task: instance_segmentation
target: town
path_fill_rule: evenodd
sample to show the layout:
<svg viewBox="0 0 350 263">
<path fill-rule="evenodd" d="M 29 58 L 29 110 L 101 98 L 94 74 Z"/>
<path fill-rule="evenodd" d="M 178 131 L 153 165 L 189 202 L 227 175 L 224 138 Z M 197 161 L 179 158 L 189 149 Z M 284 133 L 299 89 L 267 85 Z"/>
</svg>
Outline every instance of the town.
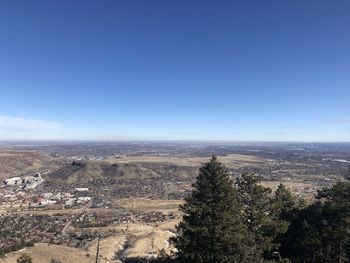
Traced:
<svg viewBox="0 0 350 263">
<path fill-rule="evenodd" d="M 111 241 L 119 244 L 111 255 L 106 252 L 106 259 L 120 260 L 132 256 L 155 256 L 163 249 L 173 249 L 164 243 L 169 236 L 174 234 L 174 227 L 181 218 L 178 206 L 192 190 L 192 184 L 196 179 L 200 165 L 209 159 L 208 151 L 219 154 L 219 158 L 226 165 L 233 181 L 244 173 L 252 173 L 262 177 L 262 184 L 274 189 L 282 182 L 298 196 L 311 200 L 318 189 L 329 186 L 348 176 L 350 155 L 350 147 L 343 147 L 340 151 L 338 146 L 311 145 L 246 145 L 191 145 L 147 144 L 143 149 L 142 144 L 120 144 L 115 143 L 89 147 L 83 143 L 75 145 L 55 144 L 50 152 L 48 145 L 11 145 L 7 143 L 2 145 L 2 167 L 6 171 L 6 165 L 16 159 L 20 171 L 1 176 L 3 181 L 0 190 L 0 224 L 2 228 L 0 237 L 1 255 L 40 243 L 46 243 L 61 246 L 67 246 L 84 251 L 88 254 L 93 253 L 99 234 L 102 238 L 102 243 L 109 247 Z M 23 173 L 19 163 L 23 161 L 28 165 L 28 158 L 34 158 L 41 161 L 41 165 Z M 147 243 L 154 239 L 162 243 L 155 251 L 153 246 L 138 247 L 145 242 Z M 153 238 L 142 237 L 141 233 L 152 233 Z M 18 156 L 26 155 L 25 160 Z M 299 147 L 305 147 L 301 152 Z"/>
</svg>

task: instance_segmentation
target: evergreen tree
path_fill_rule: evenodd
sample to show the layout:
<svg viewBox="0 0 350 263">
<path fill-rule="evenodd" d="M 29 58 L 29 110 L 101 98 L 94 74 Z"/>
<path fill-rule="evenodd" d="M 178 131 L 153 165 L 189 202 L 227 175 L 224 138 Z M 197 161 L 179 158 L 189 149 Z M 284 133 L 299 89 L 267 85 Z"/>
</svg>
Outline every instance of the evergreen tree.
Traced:
<svg viewBox="0 0 350 263">
<path fill-rule="evenodd" d="M 328 247 L 329 252 L 328 255 L 330 259 L 337 260 L 334 262 L 349 262 L 350 258 L 349 256 L 350 240 L 350 182 L 340 182 L 332 186 L 330 189 L 324 190 L 318 193 L 318 198 L 322 198 L 325 200 L 323 205 L 324 215 L 323 219 L 326 225 L 324 228 L 325 243 Z"/>
<path fill-rule="evenodd" d="M 203 263 L 242 263 L 247 262 L 245 257 L 244 236 L 244 229 L 240 220 L 240 216 L 242 209 L 237 200 L 237 194 L 230 179 L 226 168 L 213 156 L 210 161 L 200 168 L 199 175 L 196 182 L 193 186 L 193 191 L 185 200 L 185 204 L 179 208 L 184 214 L 183 219 L 177 227 L 178 236 L 174 239 L 178 258 L 180 262 Z"/>
<path fill-rule="evenodd" d="M 348 180 L 350 180 L 350 165 L 349 165 L 346 172 L 345 173 L 344 178 Z"/>
<path fill-rule="evenodd" d="M 295 215 L 297 211 L 305 207 L 305 202 L 303 199 L 299 198 L 292 193 L 290 189 L 289 189 L 283 184 L 279 184 L 275 192 L 275 195 L 272 201 L 274 207 L 275 213 L 277 213 L 279 217 L 280 220 L 284 220 L 285 221 L 290 222 Z"/>
<path fill-rule="evenodd" d="M 311 262 L 333 262 L 331 261 L 327 261 L 328 257 L 327 244 L 325 244 L 325 238 L 324 234 L 326 233 L 327 222 L 324 207 L 319 201 L 301 210 L 300 210 L 295 218 L 291 222 L 287 232 L 282 236 L 284 236 L 281 248 L 280 249 L 282 255 L 289 258 L 294 262 L 298 263 Z"/>
<path fill-rule="evenodd" d="M 275 196 L 273 200 L 274 209 L 278 215 L 279 219 L 284 221 L 288 227 L 288 231 L 290 231 L 290 226 L 294 221 L 299 220 L 299 214 L 301 210 L 305 208 L 305 203 L 303 199 L 296 197 L 284 184 L 280 184 L 275 192 Z M 286 231 L 276 236 L 274 243 L 280 245 L 279 252 L 279 257 L 289 257 L 291 254 L 284 251 L 286 249 L 290 251 L 287 244 L 291 243 L 290 239 L 294 239 L 295 236 L 286 234 Z M 294 230 L 299 231 L 299 227 Z"/>
<path fill-rule="evenodd" d="M 333 262 L 349 262 L 350 258 L 349 252 L 350 244 L 350 183 L 340 182 L 327 189 L 320 191 L 317 196 L 320 200 L 298 212 L 297 216 L 293 219 L 285 236 L 285 242 L 282 243 L 281 252 L 284 255 L 289 257 L 292 261 L 297 263 L 310 262 L 320 263 Z"/>
<path fill-rule="evenodd" d="M 246 240 L 250 243 L 249 256 L 249 262 L 256 262 L 254 263 L 262 262 L 266 259 L 273 259 L 273 254 L 279 245 L 274 242 L 277 235 L 286 231 L 287 229 L 287 223 L 279 218 L 280 212 L 274 204 L 271 198 L 271 189 L 264 187 L 260 184 L 261 178 L 252 174 L 244 173 L 237 180 L 237 184 L 239 196 L 239 199 L 243 207 L 242 219 L 247 231 Z"/>
</svg>

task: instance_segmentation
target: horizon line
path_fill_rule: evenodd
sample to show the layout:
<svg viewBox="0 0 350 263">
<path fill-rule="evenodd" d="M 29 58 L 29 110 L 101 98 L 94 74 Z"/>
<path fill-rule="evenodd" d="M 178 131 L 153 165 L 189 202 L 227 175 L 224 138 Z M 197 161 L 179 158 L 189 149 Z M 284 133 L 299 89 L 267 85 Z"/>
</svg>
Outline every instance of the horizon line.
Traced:
<svg viewBox="0 0 350 263">
<path fill-rule="evenodd" d="M 321 143 L 346 143 L 344 144 L 350 143 L 350 141 L 341 141 L 343 140 L 335 141 L 326 141 L 328 140 L 323 141 L 301 140 L 205 140 L 183 139 L 109 139 L 51 139 L 0 139 L 0 143 L 5 142 L 107 142 L 114 143 L 143 142 L 147 142 L 170 143 Z"/>
</svg>

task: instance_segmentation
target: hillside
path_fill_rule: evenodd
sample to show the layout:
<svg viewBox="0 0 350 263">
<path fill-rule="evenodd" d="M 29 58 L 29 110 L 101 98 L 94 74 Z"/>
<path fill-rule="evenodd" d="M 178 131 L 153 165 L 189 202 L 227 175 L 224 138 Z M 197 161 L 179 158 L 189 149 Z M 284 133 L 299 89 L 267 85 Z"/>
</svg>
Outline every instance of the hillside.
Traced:
<svg viewBox="0 0 350 263">
<path fill-rule="evenodd" d="M 87 252 L 79 249 L 71 248 L 66 246 L 62 246 L 43 243 L 37 243 L 34 247 L 30 247 L 22 250 L 10 253 L 4 258 L 0 258 L 0 263 L 16 263 L 16 259 L 23 253 L 27 253 L 31 255 L 35 263 L 48 263 L 53 258 L 58 260 L 64 263 L 71 263 L 75 262 L 86 263 L 94 263 L 94 256 L 87 257 Z"/>
<path fill-rule="evenodd" d="M 57 167 L 57 161 L 53 158 L 40 152 L 34 151 L 24 151 L 6 150 L 2 150 L 0 153 L 0 181 L 10 177 L 19 176 L 25 175 L 43 170 Z"/>
<path fill-rule="evenodd" d="M 117 163 L 113 164 L 107 162 L 95 161 L 89 161 L 82 165 L 65 165 L 52 173 L 49 176 L 50 179 L 57 180 L 70 183 L 86 181 L 92 179 L 104 178 L 105 177 L 129 179 L 146 178 L 153 178 L 161 176 L 158 173 L 139 164 L 131 163 L 130 164 L 126 163 L 121 164 Z"/>
<path fill-rule="evenodd" d="M 197 176 L 199 167 L 208 160 L 208 157 L 193 157 L 189 158 L 171 157 L 158 157 L 148 156 L 146 157 L 124 157 L 116 159 L 111 159 L 99 161 L 95 160 L 87 161 L 83 163 L 68 164 L 61 167 L 50 174 L 49 177 L 52 180 L 70 183 L 84 182 L 88 180 L 102 178 L 131 179 L 138 179 L 157 178 L 167 176 L 174 178 L 194 178 Z M 268 162 L 267 160 L 259 157 L 234 154 L 220 157 L 221 161 L 230 168 L 238 168 L 244 166 L 257 166 Z"/>
<path fill-rule="evenodd" d="M 125 156 L 116 159 L 98 160 L 91 160 L 81 163 L 69 164 L 65 164 L 59 159 L 50 156 L 38 151 L 12 150 L 2 150 L 0 153 L 0 181 L 10 177 L 26 175 L 40 171 L 49 169 L 52 171 L 44 178 L 49 180 L 58 181 L 65 183 L 74 183 L 85 182 L 92 179 L 108 178 L 123 179 L 144 179 L 165 177 L 177 178 L 181 179 L 188 178 L 195 178 L 198 172 L 198 168 L 207 161 L 208 157 L 193 157 L 187 158 L 163 156 L 164 157 L 154 156 L 145 156 L 133 157 Z M 249 165 L 250 166 L 260 165 L 266 163 L 266 159 L 258 157 L 244 155 L 233 154 L 225 156 L 221 156 L 220 159 L 228 168 L 235 168 Z"/>
</svg>

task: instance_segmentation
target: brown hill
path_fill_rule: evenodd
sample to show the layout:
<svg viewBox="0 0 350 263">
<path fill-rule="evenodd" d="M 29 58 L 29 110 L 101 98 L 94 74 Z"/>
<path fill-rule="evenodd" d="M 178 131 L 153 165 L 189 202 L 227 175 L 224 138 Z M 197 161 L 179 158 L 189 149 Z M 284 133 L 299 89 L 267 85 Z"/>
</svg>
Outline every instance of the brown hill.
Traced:
<svg viewBox="0 0 350 263">
<path fill-rule="evenodd" d="M 35 151 L 24 151 L 6 150 L 2 150 L 0 153 L 0 181 L 10 177 L 26 175 L 40 171 L 48 169 L 57 167 L 57 162 L 51 157 L 42 153 Z"/>
<path fill-rule="evenodd" d="M 66 165 L 55 171 L 49 175 L 50 179 L 58 180 L 68 182 L 68 183 L 86 181 L 86 180 L 102 178 L 107 177 L 126 179 L 147 178 L 152 178 L 161 176 L 156 172 L 141 165 L 142 164 L 132 163 L 126 163 L 120 164 L 118 163 L 112 164 L 108 162 L 96 161 L 89 161 L 81 165 Z"/>
<path fill-rule="evenodd" d="M 134 157 L 124 156 L 118 159 L 98 160 L 92 160 L 85 162 L 77 162 L 63 165 L 61 160 L 42 153 L 38 151 L 1 150 L 0 153 L 0 180 L 16 176 L 22 176 L 49 169 L 53 171 L 45 178 L 68 183 L 79 182 L 83 182 L 91 179 L 95 179 L 107 177 L 125 179 L 157 178 L 167 176 L 173 178 L 194 178 L 198 173 L 198 167 L 209 160 L 209 157 L 190 157 L 186 158 L 174 157 L 144 156 Z M 260 165 L 269 161 L 258 157 L 234 154 L 224 156 L 220 156 L 218 159 L 230 168 L 235 168 L 250 165 L 248 166 Z"/>
<path fill-rule="evenodd" d="M 192 157 L 188 158 L 170 157 L 148 157 L 125 157 L 117 159 L 112 159 L 100 161 L 95 161 L 91 160 L 83 163 L 75 163 L 63 166 L 49 175 L 49 179 L 70 183 L 83 182 L 92 179 L 104 178 L 106 177 L 124 179 L 134 179 L 157 178 L 167 176 L 173 178 L 192 178 L 196 177 L 198 173 L 198 169 L 201 165 L 209 160 L 209 157 Z M 267 160 L 262 158 L 252 156 L 236 155 L 231 155 L 219 157 L 220 162 L 221 161 L 230 168 L 236 168 L 248 165 L 250 166 L 259 165 L 267 162 Z"/>
<path fill-rule="evenodd" d="M 4 258 L 0 258 L 0 263 L 16 263 L 17 258 L 23 253 L 27 253 L 31 255 L 33 259 L 33 262 L 38 263 L 46 263 L 50 262 L 52 258 L 60 261 L 63 263 L 72 263 L 76 262 L 83 263 L 91 263 L 95 262 L 94 259 L 94 255 L 87 256 L 87 252 L 79 249 L 67 247 L 68 246 L 62 246 L 43 243 L 37 243 L 34 247 L 30 247 L 22 250 L 10 253 Z M 105 262 L 104 260 L 100 262 Z"/>
</svg>

